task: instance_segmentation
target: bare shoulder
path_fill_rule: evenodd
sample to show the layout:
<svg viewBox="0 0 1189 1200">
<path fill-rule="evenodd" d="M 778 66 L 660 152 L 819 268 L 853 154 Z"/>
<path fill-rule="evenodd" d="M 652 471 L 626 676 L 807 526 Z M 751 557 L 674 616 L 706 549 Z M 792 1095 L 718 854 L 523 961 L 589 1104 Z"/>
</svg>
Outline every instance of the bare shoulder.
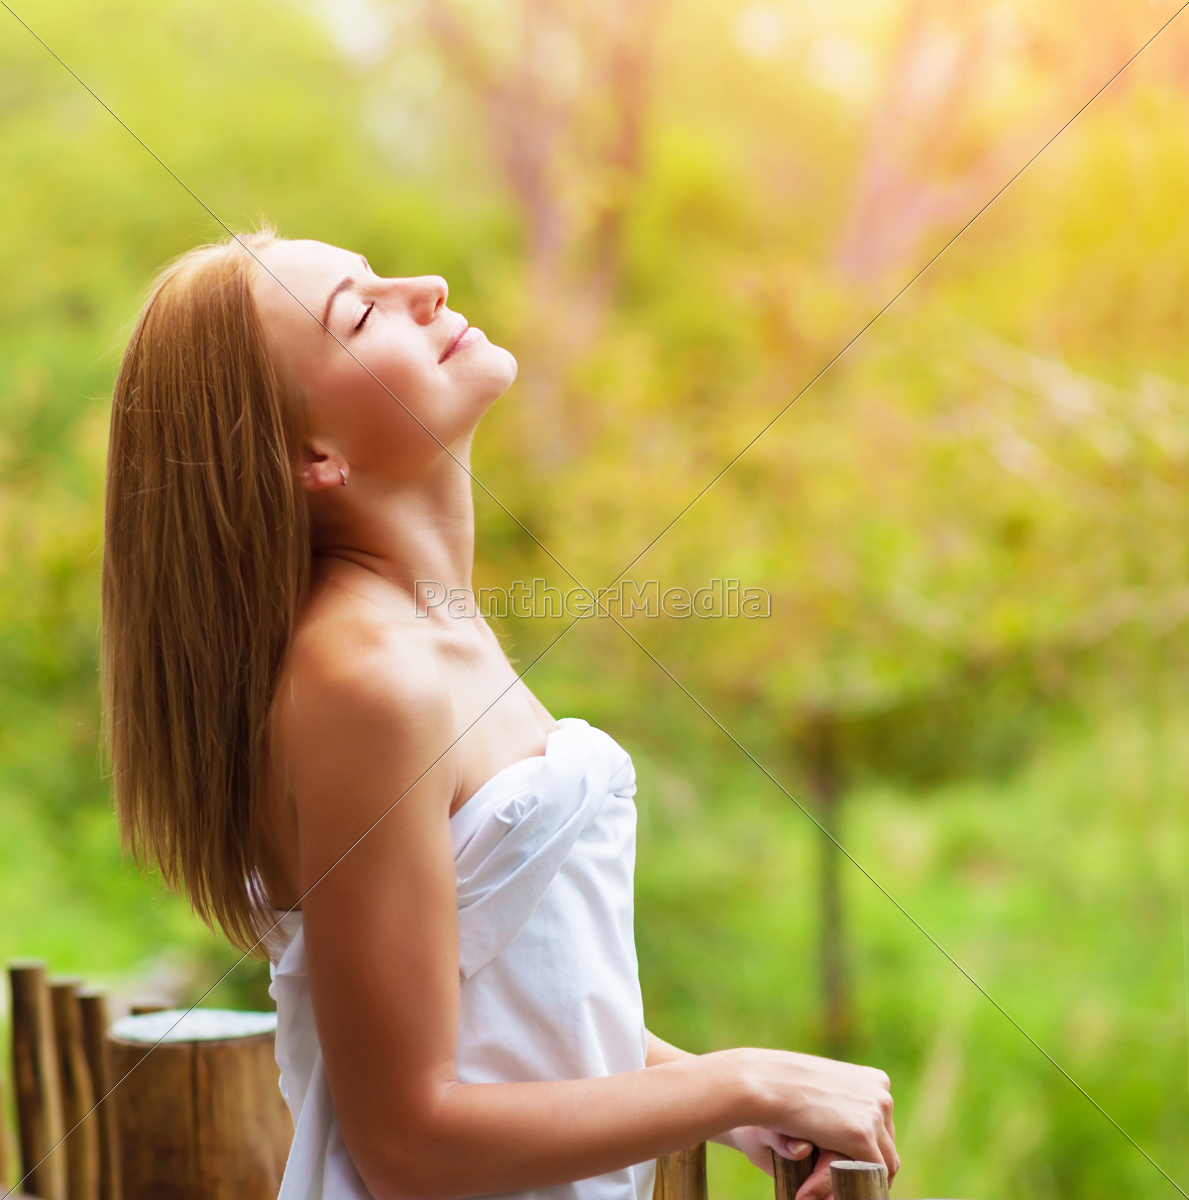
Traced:
<svg viewBox="0 0 1189 1200">
<path fill-rule="evenodd" d="M 272 716 L 274 745 L 300 776 L 320 762 L 357 774 L 360 755 L 398 777 L 419 768 L 445 749 L 452 726 L 452 701 L 432 643 L 407 622 L 385 618 L 384 613 L 332 597 L 321 599 L 306 616 L 296 634 L 275 692 Z"/>
</svg>

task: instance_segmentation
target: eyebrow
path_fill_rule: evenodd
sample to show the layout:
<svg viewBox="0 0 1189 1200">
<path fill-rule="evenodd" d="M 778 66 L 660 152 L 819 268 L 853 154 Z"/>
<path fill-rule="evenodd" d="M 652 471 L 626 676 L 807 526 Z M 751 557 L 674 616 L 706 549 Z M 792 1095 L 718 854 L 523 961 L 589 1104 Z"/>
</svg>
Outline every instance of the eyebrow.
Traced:
<svg viewBox="0 0 1189 1200">
<path fill-rule="evenodd" d="M 354 286 L 355 280 L 353 276 L 347 276 L 336 285 L 327 298 L 322 315 L 321 322 L 324 328 L 328 325 L 331 308 L 334 301 L 338 295 Z M 365 268 L 370 271 L 370 267 L 363 255 L 358 255 Z"/>
<path fill-rule="evenodd" d="M 354 286 L 355 281 L 352 276 L 347 276 L 337 284 L 335 288 L 331 291 L 326 301 L 322 315 L 321 322 L 324 327 L 328 325 L 331 308 L 335 299 L 338 295 Z"/>
</svg>

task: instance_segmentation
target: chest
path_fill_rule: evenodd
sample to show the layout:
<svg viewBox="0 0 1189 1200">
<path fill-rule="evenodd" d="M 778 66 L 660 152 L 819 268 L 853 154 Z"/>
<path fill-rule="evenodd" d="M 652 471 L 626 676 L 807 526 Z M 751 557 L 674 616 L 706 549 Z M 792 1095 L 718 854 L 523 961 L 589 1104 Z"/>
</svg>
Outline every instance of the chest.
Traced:
<svg viewBox="0 0 1189 1200">
<path fill-rule="evenodd" d="M 453 715 L 449 754 L 453 760 L 457 788 L 452 813 L 498 772 L 515 762 L 544 754 L 547 734 L 557 723 L 526 686 L 493 638 L 491 647 L 450 648 L 441 658 Z"/>
</svg>

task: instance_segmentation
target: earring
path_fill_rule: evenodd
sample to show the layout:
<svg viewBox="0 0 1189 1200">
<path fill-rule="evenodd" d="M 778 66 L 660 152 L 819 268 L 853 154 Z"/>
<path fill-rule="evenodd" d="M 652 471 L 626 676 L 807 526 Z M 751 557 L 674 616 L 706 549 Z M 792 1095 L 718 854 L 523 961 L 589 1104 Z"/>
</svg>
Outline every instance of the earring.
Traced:
<svg viewBox="0 0 1189 1200">
<path fill-rule="evenodd" d="M 339 471 L 341 479 L 341 486 L 347 486 L 347 478 L 343 469 L 340 466 Z"/>
</svg>

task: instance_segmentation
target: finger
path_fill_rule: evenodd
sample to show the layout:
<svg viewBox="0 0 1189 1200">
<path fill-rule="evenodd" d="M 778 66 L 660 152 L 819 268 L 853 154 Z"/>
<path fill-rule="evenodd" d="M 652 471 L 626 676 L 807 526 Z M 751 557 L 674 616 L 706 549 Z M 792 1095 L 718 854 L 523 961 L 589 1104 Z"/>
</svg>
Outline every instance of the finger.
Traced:
<svg viewBox="0 0 1189 1200">
<path fill-rule="evenodd" d="M 832 1194 L 832 1188 L 830 1170 L 830 1164 L 837 1156 L 823 1154 L 813 1172 L 797 1192 L 795 1200 L 827 1200 Z"/>
<path fill-rule="evenodd" d="M 881 1127 L 877 1132 L 878 1147 L 880 1155 L 879 1161 L 883 1162 L 887 1171 L 890 1183 L 899 1169 L 899 1159 L 894 1142 L 886 1127 Z"/>
<path fill-rule="evenodd" d="M 886 1167 L 890 1164 L 886 1150 L 891 1144 L 882 1126 L 872 1128 L 864 1134 L 855 1134 L 855 1140 L 846 1145 L 843 1152 L 837 1153 L 835 1157 L 840 1160 L 848 1160 L 881 1164 Z"/>
<path fill-rule="evenodd" d="M 835 1152 L 822 1152 L 812 1174 L 800 1190 L 796 1200 L 829 1200 L 832 1195 L 832 1180 L 830 1168 L 832 1163 L 846 1157 Z"/>
<path fill-rule="evenodd" d="M 772 1140 L 770 1144 L 774 1153 L 785 1159 L 793 1161 L 800 1161 L 810 1156 L 814 1148 L 813 1143 L 806 1140 L 775 1133 L 770 1135 Z"/>
<path fill-rule="evenodd" d="M 889 1093 L 886 1108 L 883 1113 L 883 1122 L 889 1136 L 894 1144 L 895 1138 L 894 1107 L 892 1099 Z"/>
<path fill-rule="evenodd" d="M 894 1101 L 891 1091 L 891 1084 L 886 1074 L 881 1073 L 880 1077 L 885 1093 L 881 1098 L 881 1112 L 883 1123 L 890 1141 L 895 1144 Z M 890 1171 L 892 1167 L 892 1163 L 886 1163 Z"/>
</svg>

